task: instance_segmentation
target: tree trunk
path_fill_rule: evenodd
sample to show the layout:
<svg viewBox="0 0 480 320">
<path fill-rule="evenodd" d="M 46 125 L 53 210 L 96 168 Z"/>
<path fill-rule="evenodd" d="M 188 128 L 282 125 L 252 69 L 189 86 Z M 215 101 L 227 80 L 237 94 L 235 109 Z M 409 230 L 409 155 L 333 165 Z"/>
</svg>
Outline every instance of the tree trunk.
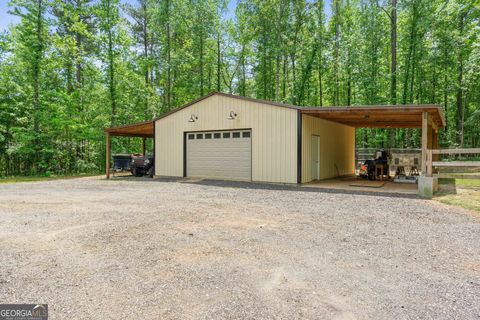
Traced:
<svg viewBox="0 0 480 320">
<path fill-rule="evenodd" d="M 36 174 L 38 171 L 39 156 L 41 149 L 39 138 L 41 106 L 40 93 L 40 84 L 41 66 L 44 48 L 44 41 L 42 32 L 43 28 L 43 0 L 38 0 L 37 3 L 36 32 L 36 51 L 34 52 L 33 69 L 33 109 L 34 107 L 33 116 L 34 144 L 33 168 Z"/>
<path fill-rule="evenodd" d="M 411 22 L 409 41 L 408 51 L 405 64 L 406 69 L 404 78 L 402 100 L 402 104 L 406 104 L 408 99 L 409 79 L 411 84 L 413 82 L 413 66 L 411 71 L 411 66 L 413 65 L 412 60 L 415 59 L 414 53 L 415 49 L 416 41 L 416 37 L 417 11 L 416 4 L 413 4 L 413 8 L 412 23 Z M 410 91 L 414 90 L 412 86 Z M 409 101 L 412 102 L 413 98 Z M 412 92 L 409 93 L 412 94 Z"/>
<path fill-rule="evenodd" d="M 391 47 L 391 60 L 390 77 L 391 75 L 390 84 L 390 105 L 397 105 L 397 43 L 397 0 L 391 0 L 391 10 L 390 14 L 391 30 L 391 39 L 390 43 Z M 390 147 L 394 147 L 395 143 L 396 129 L 389 129 L 389 143 Z"/>
<path fill-rule="evenodd" d="M 149 67 L 149 60 L 148 62 L 149 54 L 148 50 L 149 46 L 148 25 L 147 8 L 147 4 L 146 0 L 141 2 L 144 16 L 143 19 L 142 31 L 143 33 L 143 47 L 144 53 L 143 53 L 146 65 L 144 77 L 145 79 L 145 87 L 147 91 L 145 98 L 145 120 L 148 120 L 149 116 L 149 105 L 150 85 L 150 81 L 149 76 L 150 72 Z"/>
<path fill-rule="evenodd" d="M 463 140 L 464 136 L 463 132 L 464 120 L 464 106 L 463 99 L 464 95 L 463 84 L 463 48 L 464 47 L 460 46 L 458 56 L 457 79 L 456 105 L 456 124 L 457 138 L 457 142 L 461 146 L 463 146 Z M 463 36 L 464 30 L 464 21 L 466 14 L 465 12 L 462 12 L 459 17 L 459 28 L 460 36 Z"/>
<path fill-rule="evenodd" d="M 77 51 L 77 55 L 75 60 L 75 68 L 76 88 L 77 90 L 83 88 L 82 70 L 82 56 L 83 52 L 82 37 L 78 32 L 76 32 L 75 39 Z M 80 99 L 78 109 L 79 112 L 82 112 L 84 108 L 83 109 L 84 99 L 82 91 L 80 94 Z"/>
<path fill-rule="evenodd" d="M 283 60 L 283 68 L 282 87 L 282 100 L 284 103 L 286 99 L 287 89 L 288 71 L 288 56 L 286 55 L 284 55 Z"/>
<path fill-rule="evenodd" d="M 280 57 L 278 53 L 277 53 L 276 57 L 275 70 L 275 101 L 279 101 L 279 90 L 280 72 Z"/>
<path fill-rule="evenodd" d="M 397 94 L 396 87 L 397 63 L 397 0 L 391 0 L 391 11 L 390 15 L 391 23 L 391 67 L 390 74 L 391 72 L 390 95 L 390 102 L 392 105 L 396 105 Z"/>
<path fill-rule="evenodd" d="M 352 80 L 350 62 L 349 65 L 347 69 L 347 106 L 351 106 L 352 88 Z"/>
<path fill-rule="evenodd" d="M 204 75 L 203 71 L 204 67 L 204 46 L 203 35 L 201 32 L 200 39 L 200 58 L 199 64 L 200 78 L 200 96 L 203 96 L 204 94 Z"/>
<path fill-rule="evenodd" d="M 166 15 L 167 19 L 166 26 L 166 37 L 167 67 L 167 86 L 166 90 L 167 110 L 170 110 L 172 105 L 171 103 L 172 99 L 172 95 L 171 66 L 171 41 L 170 18 L 170 0 L 166 0 Z"/>
<path fill-rule="evenodd" d="M 220 31 L 218 32 L 217 43 L 217 92 L 220 92 L 221 90 L 221 46 Z"/>
<path fill-rule="evenodd" d="M 319 106 L 323 106 L 323 88 L 322 69 L 322 60 L 321 53 L 322 51 L 320 50 L 319 56 L 318 69 L 318 73 L 319 99 Z"/>
<path fill-rule="evenodd" d="M 340 95 L 339 90 L 339 61 L 340 39 L 340 4 L 340 0 L 335 0 L 335 29 L 334 52 L 334 103 L 336 106 L 340 105 L 339 96 Z"/>
<path fill-rule="evenodd" d="M 116 101 L 115 78 L 114 56 L 113 49 L 113 36 L 112 27 L 110 24 L 108 27 L 108 69 L 109 85 L 109 89 L 111 105 L 111 125 L 114 126 L 116 122 L 116 116 L 117 108 Z M 111 15 L 110 8 L 111 3 L 108 0 L 108 8 L 107 6 L 109 16 Z"/>
<path fill-rule="evenodd" d="M 265 34 L 266 30 L 264 30 L 263 41 L 263 46 L 262 51 L 263 55 L 262 59 L 263 71 L 262 79 L 263 77 L 263 99 L 267 100 L 267 60 L 266 62 L 267 56 L 267 50 L 266 45 L 267 47 L 266 38 L 265 40 L 266 35 Z"/>
<path fill-rule="evenodd" d="M 241 85 L 241 89 L 240 91 L 242 96 L 246 96 L 246 67 L 245 54 L 245 50 L 244 46 L 242 46 L 241 55 L 241 66 L 242 70 Z"/>
<path fill-rule="evenodd" d="M 324 37 L 323 33 L 324 23 L 324 18 L 323 20 L 324 15 L 323 11 L 324 9 L 324 5 L 322 0 L 317 1 L 318 28 L 318 59 L 317 63 L 318 65 L 317 69 L 318 73 L 318 82 L 319 106 L 323 106 L 323 69 L 323 41 Z"/>
<path fill-rule="evenodd" d="M 448 54 L 449 56 L 448 51 L 445 47 L 444 54 L 444 81 L 443 96 L 445 112 L 445 134 L 448 138 Z"/>
<path fill-rule="evenodd" d="M 293 89 L 292 99 L 291 103 L 295 104 L 296 88 L 296 64 L 295 53 L 292 53 L 291 55 L 292 67 L 291 65 L 292 71 L 292 77 Z"/>
</svg>

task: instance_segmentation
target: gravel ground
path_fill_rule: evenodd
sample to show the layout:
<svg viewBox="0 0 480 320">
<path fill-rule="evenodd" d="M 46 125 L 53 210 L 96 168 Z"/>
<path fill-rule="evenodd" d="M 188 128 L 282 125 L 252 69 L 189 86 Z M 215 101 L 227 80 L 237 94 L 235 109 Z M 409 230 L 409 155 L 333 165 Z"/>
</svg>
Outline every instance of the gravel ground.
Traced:
<svg viewBox="0 0 480 320">
<path fill-rule="evenodd" d="M 76 179 L 0 185 L 0 302 L 5 303 L 49 303 L 50 319 L 383 319 L 480 319 L 480 216 L 475 213 L 420 199 L 330 192 L 249 184 L 169 181 L 163 182 L 130 178 L 106 181 L 99 178 Z"/>
</svg>

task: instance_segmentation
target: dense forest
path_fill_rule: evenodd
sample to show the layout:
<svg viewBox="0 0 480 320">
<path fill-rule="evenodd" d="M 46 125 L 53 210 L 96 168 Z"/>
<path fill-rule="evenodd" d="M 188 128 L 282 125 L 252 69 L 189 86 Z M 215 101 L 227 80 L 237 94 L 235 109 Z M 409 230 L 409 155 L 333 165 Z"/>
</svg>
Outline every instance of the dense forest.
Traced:
<svg viewBox="0 0 480 320">
<path fill-rule="evenodd" d="M 104 165 L 104 127 L 148 120 L 212 91 L 218 91 L 303 106 L 328 106 L 386 104 L 398 105 L 435 103 L 444 107 L 448 127 L 441 132 L 441 146 L 480 146 L 480 1 L 471 0 L 239 0 L 232 13 L 226 0 L 11 0 L 9 14 L 19 17 L 18 21 L 0 34 L 0 175 L 37 174 L 64 174 L 100 171 Z M 357 145 L 375 147 L 417 147 L 419 142 L 417 129 L 359 129 L 357 133 Z M 140 139 L 116 138 L 113 142 L 113 152 L 139 151 Z"/>
</svg>

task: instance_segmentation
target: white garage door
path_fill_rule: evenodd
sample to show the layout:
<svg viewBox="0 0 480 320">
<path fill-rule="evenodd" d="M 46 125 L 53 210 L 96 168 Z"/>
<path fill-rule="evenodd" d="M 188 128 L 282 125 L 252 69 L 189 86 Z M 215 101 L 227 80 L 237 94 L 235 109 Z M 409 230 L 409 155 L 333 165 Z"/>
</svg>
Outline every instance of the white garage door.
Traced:
<svg viewBox="0 0 480 320">
<path fill-rule="evenodd" d="M 251 130 L 233 130 L 231 131 L 199 132 L 187 133 L 187 176 L 192 177 L 197 177 L 232 180 L 251 180 Z"/>
</svg>

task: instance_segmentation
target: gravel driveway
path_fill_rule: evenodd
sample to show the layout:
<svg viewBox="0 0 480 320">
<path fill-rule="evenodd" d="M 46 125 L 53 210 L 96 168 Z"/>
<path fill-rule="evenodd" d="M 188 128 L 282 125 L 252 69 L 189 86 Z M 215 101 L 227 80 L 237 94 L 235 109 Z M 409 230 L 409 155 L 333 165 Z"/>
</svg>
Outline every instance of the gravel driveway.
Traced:
<svg viewBox="0 0 480 320">
<path fill-rule="evenodd" d="M 49 303 L 50 319 L 450 319 L 480 319 L 480 218 L 478 214 L 424 200 L 370 195 L 331 193 L 303 189 L 230 183 L 163 182 L 130 178 L 106 181 L 99 178 L 77 179 L 0 185 L 0 303 Z"/>
</svg>

